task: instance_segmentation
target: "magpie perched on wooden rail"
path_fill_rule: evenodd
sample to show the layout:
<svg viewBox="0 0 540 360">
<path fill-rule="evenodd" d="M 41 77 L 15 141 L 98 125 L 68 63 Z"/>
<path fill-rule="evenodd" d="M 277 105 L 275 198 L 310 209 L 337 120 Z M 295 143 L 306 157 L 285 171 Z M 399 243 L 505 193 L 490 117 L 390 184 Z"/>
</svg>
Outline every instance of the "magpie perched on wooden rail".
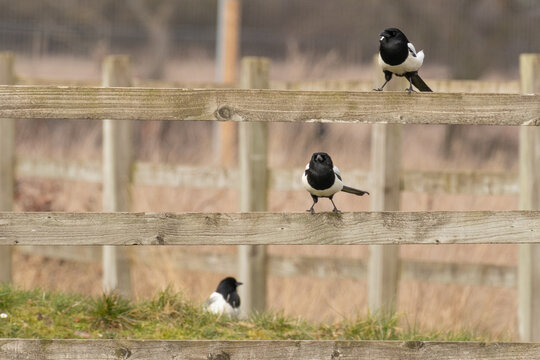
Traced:
<svg viewBox="0 0 540 360">
<path fill-rule="evenodd" d="M 428 92 L 432 91 L 426 83 L 421 78 L 418 74 L 418 70 L 422 65 L 424 58 L 424 54 L 422 50 L 417 53 L 414 46 L 407 38 L 403 32 L 396 28 L 387 28 L 380 35 L 380 44 L 378 61 L 385 75 L 385 82 L 381 87 L 373 90 L 382 91 L 384 87 L 391 79 L 393 74 L 397 76 L 405 76 L 411 86 L 406 90 L 409 92 L 415 91 L 413 85 L 421 91 Z"/>
<path fill-rule="evenodd" d="M 335 193 L 342 191 L 360 196 L 365 194 L 369 195 L 369 192 L 352 188 L 344 185 L 338 168 L 334 166 L 331 157 L 326 153 L 322 152 L 318 152 L 313 154 L 310 161 L 306 166 L 304 173 L 302 177 L 302 182 L 305 188 L 311 195 L 313 200 L 313 204 L 310 209 L 306 210 L 313 214 L 315 205 L 318 201 L 318 197 L 328 197 L 334 206 L 333 212 L 339 212 L 333 201 L 333 197 Z"/>
<path fill-rule="evenodd" d="M 240 298 L 236 290 L 238 286 L 243 284 L 241 282 L 237 282 L 235 278 L 231 277 L 227 277 L 220 282 L 215 292 L 212 293 L 208 299 L 203 305 L 204 310 L 218 315 L 224 314 L 234 318 L 238 317 L 240 310 Z"/>
</svg>

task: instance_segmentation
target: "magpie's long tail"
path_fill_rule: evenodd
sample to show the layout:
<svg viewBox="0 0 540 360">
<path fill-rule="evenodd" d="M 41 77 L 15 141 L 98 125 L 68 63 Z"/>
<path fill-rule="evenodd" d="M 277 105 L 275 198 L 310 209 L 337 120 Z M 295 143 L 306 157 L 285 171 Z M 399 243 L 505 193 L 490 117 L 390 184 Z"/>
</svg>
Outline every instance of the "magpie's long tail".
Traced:
<svg viewBox="0 0 540 360">
<path fill-rule="evenodd" d="M 342 189 L 342 191 L 347 192 L 345 193 L 350 193 L 355 195 L 362 196 L 366 194 L 369 195 L 369 192 L 349 187 L 344 185 Z"/>
<path fill-rule="evenodd" d="M 432 92 L 432 90 L 430 88 L 417 73 L 416 73 L 411 76 L 411 81 L 414 86 L 419 90 L 422 92 Z"/>
</svg>

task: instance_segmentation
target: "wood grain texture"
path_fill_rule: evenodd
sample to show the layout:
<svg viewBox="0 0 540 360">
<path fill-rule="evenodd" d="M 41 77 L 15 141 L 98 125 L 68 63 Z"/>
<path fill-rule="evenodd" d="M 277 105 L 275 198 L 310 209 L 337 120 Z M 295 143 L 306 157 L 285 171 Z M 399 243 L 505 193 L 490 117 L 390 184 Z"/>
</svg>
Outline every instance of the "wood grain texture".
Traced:
<svg viewBox="0 0 540 360">
<path fill-rule="evenodd" d="M 400 264 L 401 281 L 409 281 L 435 283 L 455 284 L 515 288 L 517 283 L 517 269 L 513 266 L 482 264 L 450 263 L 441 263 L 401 259 Z M 320 257 L 284 256 L 268 255 L 268 273 L 272 276 L 286 277 L 305 276 L 320 278 L 346 278 L 364 280 L 367 275 L 367 262 L 363 259 Z M 226 253 L 204 253 L 180 251 L 170 251 L 167 265 L 179 270 L 211 272 L 227 275 L 237 271 L 237 255 Z M 16 249 L 23 253 L 70 261 L 87 262 L 101 262 L 101 252 L 99 247 L 79 246 L 21 246 Z M 160 269 L 153 258 L 137 252 L 133 259 L 135 265 L 142 264 Z"/>
<path fill-rule="evenodd" d="M 36 86 L 0 86 L 0 118 L 39 118 L 139 120 L 209 120 L 232 121 L 299 122 L 399 123 L 406 124 L 473 124 L 496 125 L 540 125 L 540 95 L 494 94 L 429 93 L 383 92 L 305 91 L 225 89 L 161 89 L 139 88 L 95 88 Z"/>
<path fill-rule="evenodd" d="M 540 211 L 479 211 L 475 212 L 389 212 L 319 213 L 313 215 L 306 213 L 186 213 L 179 214 L 167 213 L 54 213 L 50 212 L 28 213 L 0 213 L 0 244 L 7 245 L 194 245 L 213 245 L 322 244 L 465 244 L 540 243 Z"/>
<path fill-rule="evenodd" d="M 432 360 L 496 360 L 517 359 L 522 360 L 537 359 L 540 355 L 540 344 L 532 343 L 504 343 L 402 341 L 332 341 L 296 340 L 264 341 L 176 340 L 42 340 L 35 339 L 0 339 L 0 359 L 32 360 L 37 359 L 49 360 L 64 359 L 148 359 L 161 360 L 184 359 L 217 360 L 272 359 L 310 360 L 317 359 L 335 360 L 356 359 L 417 360 L 417 359 Z"/>
</svg>

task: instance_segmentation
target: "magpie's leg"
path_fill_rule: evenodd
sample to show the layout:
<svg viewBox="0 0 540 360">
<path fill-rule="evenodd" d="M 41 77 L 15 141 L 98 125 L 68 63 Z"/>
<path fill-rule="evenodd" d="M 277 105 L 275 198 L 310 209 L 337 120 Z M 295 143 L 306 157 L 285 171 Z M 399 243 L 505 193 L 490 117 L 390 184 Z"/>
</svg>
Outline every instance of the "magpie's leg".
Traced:
<svg viewBox="0 0 540 360">
<path fill-rule="evenodd" d="M 329 198 L 332 203 L 334 207 L 332 211 L 336 213 L 340 212 L 337 208 L 334 202 L 333 201 L 333 195 L 329 197 Z"/>
<path fill-rule="evenodd" d="M 313 200 L 313 203 L 310 209 L 306 210 L 307 211 L 311 213 L 312 214 L 314 214 L 314 207 L 315 205 L 318 201 L 318 197 L 314 195 L 311 195 Z"/>
<path fill-rule="evenodd" d="M 385 75 L 385 80 L 386 80 L 384 84 L 379 88 L 376 88 L 372 90 L 379 91 L 383 91 L 383 89 L 387 83 L 391 80 L 392 76 L 392 72 L 388 71 L 384 70 L 386 71 L 383 71 Z"/>
<path fill-rule="evenodd" d="M 416 92 L 413 88 L 412 81 L 412 77 L 413 73 L 406 73 L 405 76 L 407 80 L 408 80 L 410 85 L 409 88 L 405 89 L 408 93 L 415 92 Z"/>
</svg>

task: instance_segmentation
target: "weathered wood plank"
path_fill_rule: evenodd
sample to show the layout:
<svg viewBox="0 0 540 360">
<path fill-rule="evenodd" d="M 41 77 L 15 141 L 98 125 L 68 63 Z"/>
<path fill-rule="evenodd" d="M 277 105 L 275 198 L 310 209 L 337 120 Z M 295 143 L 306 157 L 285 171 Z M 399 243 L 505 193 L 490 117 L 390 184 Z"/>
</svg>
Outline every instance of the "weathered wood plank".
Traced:
<svg viewBox="0 0 540 360">
<path fill-rule="evenodd" d="M 15 119 L 0 118 L 0 211 L 11 211 L 13 207 L 15 175 L 14 173 L 15 155 Z M 14 54 L 10 52 L 0 52 L 0 84 L 13 84 L 14 78 L 14 73 L 13 69 L 14 61 Z M 12 248 L 8 247 L 0 246 L 0 283 L 12 281 Z"/>
<path fill-rule="evenodd" d="M 9 245 L 200 245 L 206 245 L 323 244 L 417 244 L 540 243 L 540 211 L 474 211 L 470 212 L 389 212 L 319 213 L 314 215 L 303 213 L 185 213 L 181 214 L 165 213 L 54 213 L 50 212 L 28 213 L 0 212 L 0 244 Z"/>
<path fill-rule="evenodd" d="M 257 359 L 292 359 L 296 360 L 329 359 L 367 359 L 410 360 L 422 359 L 429 360 L 459 359 L 464 360 L 537 359 L 540 355 L 540 344 L 532 343 L 437 342 L 419 341 L 328 341 L 306 340 L 253 341 L 189 340 L 90 340 L 86 339 L 62 340 L 15 339 L 0 339 L 0 358 L 5 359 L 92 359 L 153 359 L 157 360 L 168 359 L 226 359 L 230 360 Z"/>
<path fill-rule="evenodd" d="M 520 245 L 519 257 L 518 317 L 519 321 L 520 339 L 524 341 L 540 341 L 540 246 L 530 244 Z M 520 127 L 520 209 L 527 210 L 540 210 L 540 128 Z M 540 54 L 520 54 L 520 65 L 522 93 L 535 93 L 540 94 Z"/>
<path fill-rule="evenodd" d="M 139 88 L 92 88 L 41 86 L 0 86 L 0 118 L 112 119 L 117 120 L 210 120 L 233 121 L 300 122 L 399 123 L 406 124 L 473 124 L 496 125 L 540 125 L 540 95 L 496 94 L 426 93 L 387 92 L 383 93 L 373 92 L 258 90 L 236 89 L 161 89 Z"/>
<path fill-rule="evenodd" d="M 104 119 L 103 124 L 103 189 L 102 197 L 103 210 L 108 212 L 121 211 L 129 211 L 131 204 L 131 180 L 133 155 L 132 150 L 132 135 L 133 129 L 131 121 L 113 121 L 109 119 Z M 131 296 L 131 282 L 129 253 L 127 249 L 105 246 L 103 250 L 103 290 L 107 292 L 118 291 L 122 296 L 127 297 Z M 123 55 L 112 55 L 105 58 L 102 65 L 103 86 L 121 86 L 126 87 L 131 85 L 131 69 L 129 56 Z"/>
<path fill-rule="evenodd" d="M 399 211 L 401 200 L 400 180 L 402 157 L 402 124 L 373 124 L 372 129 L 371 151 L 370 198 L 372 211 Z M 370 311 L 389 313 L 394 312 L 397 303 L 399 275 L 399 245 L 370 245 L 368 268 L 368 307 Z M 403 77 L 397 77 L 386 86 L 385 91 L 398 91 L 407 88 L 407 80 Z M 373 88 L 379 88 L 385 81 L 384 74 L 378 63 L 377 55 L 374 59 L 375 68 Z"/>
<path fill-rule="evenodd" d="M 249 123 L 245 122 L 239 124 L 239 156 L 240 184 L 239 188 L 240 210 L 244 212 L 259 211 L 267 211 L 268 207 L 268 123 L 256 122 Z M 238 277 L 244 284 L 239 290 L 239 294 L 242 299 L 242 316 L 255 312 L 262 312 L 266 310 L 267 287 L 267 260 L 266 245 L 240 245 L 238 249 Z M 241 64 L 241 88 L 269 88 L 270 61 L 266 58 L 250 57 L 244 57 Z"/>
</svg>

